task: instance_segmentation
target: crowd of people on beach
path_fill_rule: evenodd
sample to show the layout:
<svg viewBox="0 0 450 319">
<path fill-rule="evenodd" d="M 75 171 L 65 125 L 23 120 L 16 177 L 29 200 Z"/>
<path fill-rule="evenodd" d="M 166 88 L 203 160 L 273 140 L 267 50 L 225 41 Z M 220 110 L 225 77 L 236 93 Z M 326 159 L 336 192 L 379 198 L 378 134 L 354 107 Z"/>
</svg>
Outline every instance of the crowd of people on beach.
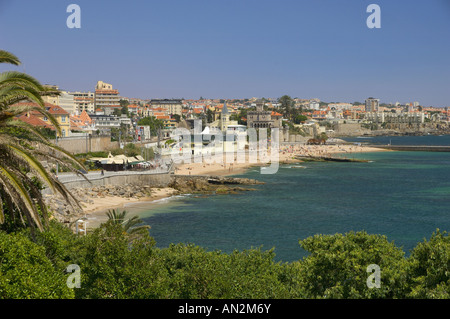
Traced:
<svg viewBox="0 0 450 319">
<path fill-rule="evenodd" d="M 316 145 L 294 144 L 290 144 L 284 146 L 280 148 L 280 153 L 284 155 L 292 154 L 292 156 L 298 155 L 298 156 L 321 157 L 331 157 L 332 154 L 339 153 L 349 154 L 350 153 L 361 152 L 362 150 L 361 145 L 342 145 L 338 144 L 334 145 Z"/>
<path fill-rule="evenodd" d="M 312 145 L 294 143 L 286 144 L 281 145 L 278 151 L 279 159 L 280 162 L 288 161 L 297 156 L 300 157 L 316 157 L 328 158 L 335 154 L 350 154 L 364 151 L 363 146 L 359 145 L 346 144 Z M 240 168 L 246 166 L 248 167 L 250 163 L 248 161 L 245 163 L 240 163 L 235 155 L 234 162 L 227 162 L 228 158 L 224 157 L 224 160 L 220 163 L 205 163 L 207 162 L 185 164 L 179 165 L 175 170 L 175 174 L 180 174 L 193 175 L 209 173 L 214 171 L 225 174 L 234 172 L 235 168 Z"/>
</svg>

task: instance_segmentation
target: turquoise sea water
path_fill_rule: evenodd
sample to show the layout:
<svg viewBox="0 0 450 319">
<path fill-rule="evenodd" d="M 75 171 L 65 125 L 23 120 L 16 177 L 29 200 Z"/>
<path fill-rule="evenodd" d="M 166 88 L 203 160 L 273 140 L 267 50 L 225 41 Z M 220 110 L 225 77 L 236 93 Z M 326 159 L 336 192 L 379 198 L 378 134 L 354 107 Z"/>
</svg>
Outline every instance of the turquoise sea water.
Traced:
<svg viewBox="0 0 450 319">
<path fill-rule="evenodd" d="M 386 235 L 388 239 L 404 249 L 407 254 L 417 243 L 430 236 L 437 228 L 450 231 L 450 153 L 424 152 L 378 152 L 358 154 L 353 157 L 369 159 L 371 163 L 305 163 L 281 166 L 277 174 L 261 175 L 258 168 L 252 169 L 243 176 L 261 180 L 267 184 L 254 186 L 259 190 L 239 194 L 206 196 L 202 197 L 184 196 L 164 201 L 155 206 L 133 208 L 141 211 L 141 218 L 152 227 L 150 233 L 155 238 L 158 247 L 166 247 L 171 243 L 193 243 L 209 250 L 217 249 L 227 252 L 261 246 L 265 249 L 275 248 L 276 260 L 287 261 L 298 260 L 307 254 L 298 244 L 299 240 L 315 234 L 330 234 L 364 230 L 369 233 Z M 431 135 L 428 139 L 428 145 L 450 145 L 450 136 L 436 137 Z M 406 143 L 418 137 L 403 137 Z"/>
</svg>

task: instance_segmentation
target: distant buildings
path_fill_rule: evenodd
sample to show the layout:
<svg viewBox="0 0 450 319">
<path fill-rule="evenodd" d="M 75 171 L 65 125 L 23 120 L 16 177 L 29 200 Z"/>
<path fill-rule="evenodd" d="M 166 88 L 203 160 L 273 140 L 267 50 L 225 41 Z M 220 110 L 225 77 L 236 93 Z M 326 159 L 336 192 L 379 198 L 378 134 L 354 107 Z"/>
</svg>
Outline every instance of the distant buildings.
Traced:
<svg viewBox="0 0 450 319">
<path fill-rule="evenodd" d="M 59 104 L 57 104 L 67 112 L 70 114 L 75 112 L 76 103 L 75 105 L 74 95 L 69 92 L 66 91 L 62 91 L 60 96 L 59 97 Z"/>
<path fill-rule="evenodd" d="M 69 113 L 73 113 L 74 111 L 75 106 L 74 101 L 74 97 L 70 92 L 64 91 L 60 91 L 60 95 L 48 96 L 44 96 L 41 98 L 45 101 L 44 102 L 62 107 L 65 111 Z M 45 85 L 45 87 L 53 89 L 59 91 L 59 87 L 55 85 Z"/>
<path fill-rule="evenodd" d="M 421 124 L 425 122 L 425 114 L 422 112 L 404 112 L 400 113 L 390 112 L 366 112 L 365 116 L 365 120 L 374 123 L 388 123 L 392 124 L 396 123 L 401 124 Z"/>
<path fill-rule="evenodd" d="M 70 114 L 58 105 L 54 105 L 49 103 L 45 103 L 45 107 L 46 111 L 52 115 L 55 119 L 61 129 L 61 133 L 56 134 L 59 137 L 68 137 L 70 134 Z M 17 118 L 34 126 L 52 129 L 55 130 L 55 127 L 45 115 L 37 111 L 30 111 L 24 113 Z M 29 105 L 37 108 L 40 106 L 36 103 L 32 102 L 22 102 L 15 105 L 19 106 L 24 105 Z"/>
<path fill-rule="evenodd" d="M 374 97 L 369 97 L 369 98 L 365 100 L 365 112 L 377 112 L 379 108 L 379 99 L 373 98 Z"/>
<path fill-rule="evenodd" d="M 114 89 L 111 84 L 106 83 L 102 81 L 98 81 L 95 90 L 95 97 L 94 99 L 95 109 L 99 108 L 103 109 L 106 115 L 112 114 L 116 108 L 120 108 L 120 100 L 119 91 Z"/>
<path fill-rule="evenodd" d="M 152 99 L 150 103 L 151 107 L 154 108 L 161 108 L 165 109 L 168 113 L 169 114 L 176 114 L 181 116 L 182 114 L 183 104 L 181 99 Z"/>
<path fill-rule="evenodd" d="M 317 110 L 317 112 L 320 108 L 320 103 L 316 101 L 310 101 L 309 105 L 309 109 L 313 110 Z"/>
<path fill-rule="evenodd" d="M 256 100 L 256 111 L 247 111 L 247 128 L 278 128 L 282 127 L 282 115 L 276 112 L 264 110 L 264 100 Z"/>
<path fill-rule="evenodd" d="M 90 117 L 95 124 L 95 129 L 101 131 L 101 132 L 110 131 L 111 128 L 120 128 L 121 120 L 120 122 L 120 117 L 113 115 L 90 115 Z"/>
<path fill-rule="evenodd" d="M 227 103 L 225 102 L 224 102 L 220 116 L 218 119 L 209 124 L 210 127 L 219 129 L 223 132 L 226 132 L 228 127 L 231 126 L 238 125 L 237 121 L 230 120 L 230 113 L 227 107 Z"/>
<path fill-rule="evenodd" d="M 74 96 L 74 109 L 73 113 L 77 114 L 81 114 L 84 110 L 85 111 L 90 114 L 96 113 L 95 112 L 95 93 L 90 91 L 84 92 L 76 91 L 72 91 L 74 92 L 67 92 L 70 94 Z"/>
</svg>

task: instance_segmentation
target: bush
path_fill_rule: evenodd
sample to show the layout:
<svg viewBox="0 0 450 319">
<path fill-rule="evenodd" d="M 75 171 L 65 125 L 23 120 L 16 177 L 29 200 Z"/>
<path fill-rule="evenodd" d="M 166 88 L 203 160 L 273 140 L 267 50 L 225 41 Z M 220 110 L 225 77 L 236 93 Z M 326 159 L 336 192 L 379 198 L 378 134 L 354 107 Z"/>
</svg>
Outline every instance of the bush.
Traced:
<svg viewBox="0 0 450 319">
<path fill-rule="evenodd" d="M 418 244 L 413 250 L 409 259 L 409 275 L 410 273 L 409 284 L 411 291 L 408 297 L 417 298 L 450 298 L 450 238 L 447 232 L 442 232 L 438 229 L 431 237 L 429 241 L 424 240 L 424 242 Z"/>
<path fill-rule="evenodd" d="M 119 298 L 150 299 L 154 298 L 175 299 L 224 298 L 228 299 L 315 298 L 450 298 L 450 240 L 446 232 L 436 231 L 430 239 L 417 245 L 407 259 L 404 253 L 384 236 L 358 232 L 330 235 L 316 235 L 300 241 L 300 245 L 311 254 L 298 261 L 284 264 L 275 262 L 273 250 L 252 249 L 227 253 L 212 251 L 190 244 L 173 244 L 166 248 L 154 248 L 155 242 L 148 232 L 144 232 L 137 238 L 126 232 L 122 224 L 107 222 L 85 236 L 74 235 L 69 229 L 52 220 L 49 229 L 32 238 L 29 231 L 24 229 L 15 233 L 0 232 L 0 298 L 89 298 L 94 299 Z M 69 275 L 65 270 L 69 264 L 78 264 L 81 272 L 81 288 L 69 289 L 65 283 Z M 366 279 L 372 274 L 367 272 L 367 266 L 377 264 L 381 270 L 381 287 L 369 289 Z"/>
<path fill-rule="evenodd" d="M 392 243 L 388 242 L 385 236 L 377 235 L 370 235 L 364 232 L 350 232 L 346 234 L 326 235 L 316 235 L 300 241 L 300 245 L 312 254 L 303 259 L 297 266 L 299 274 L 299 284 L 302 296 L 308 298 L 391 298 L 404 296 L 406 269 L 404 252 Z M 370 275 L 367 271 L 367 267 L 372 264 L 377 264 L 381 270 L 381 287 L 376 289 L 369 289 L 367 285 L 367 279 Z"/>
<path fill-rule="evenodd" d="M 33 242 L 25 234 L 20 234 L 0 232 L 0 299 L 38 299 L 61 298 L 73 298 L 74 294 L 72 290 L 68 288 L 66 282 L 68 276 L 63 270 L 53 265 L 50 259 L 46 257 L 45 248 Z"/>
</svg>

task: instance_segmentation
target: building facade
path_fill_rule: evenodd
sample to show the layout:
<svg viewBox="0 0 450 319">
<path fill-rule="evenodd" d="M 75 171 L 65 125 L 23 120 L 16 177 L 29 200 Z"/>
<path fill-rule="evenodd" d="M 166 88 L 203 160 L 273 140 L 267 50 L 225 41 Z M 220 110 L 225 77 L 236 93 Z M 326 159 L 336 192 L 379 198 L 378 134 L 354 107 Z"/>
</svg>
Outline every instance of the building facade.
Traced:
<svg viewBox="0 0 450 319">
<path fill-rule="evenodd" d="M 54 105 L 49 103 L 45 103 L 44 105 L 47 112 L 51 114 L 58 124 L 60 128 L 61 132 L 56 133 L 58 137 L 66 137 L 70 136 L 70 114 L 58 105 Z M 29 111 L 22 115 L 28 118 L 28 120 L 35 118 L 39 119 L 39 121 L 36 121 L 36 126 L 48 127 L 53 130 L 56 130 L 54 126 L 48 117 L 38 111 Z M 40 107 L 37 103 L 31 102 L 22 102 L 15 105 L 29 105 L 33 106 L 37 108 Z M 47 125 L 40 125 L 44 123 Z M 27 119 L 24 120 L 27 122 Z"/>
<path fill-rule="evenodd" d="M 378 112 L 379 108 L 379 99 L 373 98 L 374 97 L 369 97 L 369 98 L 365 100 L 365 112 Z"/>
<path fill-rule="evenodd" d="M 247 111 L 247 128 L 278 128 L 282 127 L 282 115 L 278 113 L 270 111 L 264 111 L 264 101 L 260 100 L 256 100 L 256 111 Z"/>
<path fill-rule="evenodd" d="M 58 105 L 70 114 L 74 114 L 76 111 L 76 106 L 74 98 L 74 95 L 66 91 L 61 91 L 61 95 L 59 97 L 59 103 Z"/>
<path fill-rule="evenodd" d="M 152 109 L 153 108 L 162 108 L 166 110 L 170 115 L 175 114 L 182 116 L 182 110 L 183 104 L 181 99 L 152 99 L 150 103 Z"/>
<path fill-rule="evenodd" d="M 84 92 L 76 91 L 72 91 L 74 92 L 67 92 L 70 94 L 74 96 L 74 114 L 80 114 L 84 111 L 92 115 L 95 111 L 95 93 L 90 91 Z"/>
<path fill-rule="evenodd" d="M 120 100 L 119 91 L 113 88 L 111 84 L 106 83 L 102 81 L 98 81 L 95 90 L 95 109 L 109 107 L 109 108 L 120 107 Z"/>
</svg>

